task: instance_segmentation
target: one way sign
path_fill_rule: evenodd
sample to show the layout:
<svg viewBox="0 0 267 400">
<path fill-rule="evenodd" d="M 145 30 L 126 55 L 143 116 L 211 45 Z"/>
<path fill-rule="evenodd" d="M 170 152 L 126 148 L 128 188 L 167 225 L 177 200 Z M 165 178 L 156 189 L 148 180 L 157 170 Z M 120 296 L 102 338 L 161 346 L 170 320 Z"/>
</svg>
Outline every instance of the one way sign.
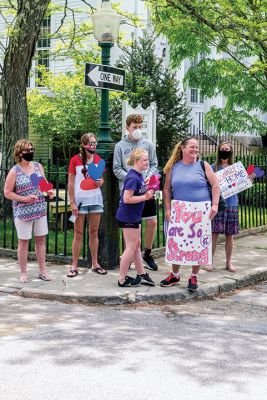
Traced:
<svg viewBox="0 0 267 400">
<path fill-rule="evenodd" d="M 105 65 L 89 63 L 85 63 L 85 85 L 90 86 L 96 88 L 112 90 L 119 91 L 124 91 L 125 81 L 125 70 Z"/>
</svg>

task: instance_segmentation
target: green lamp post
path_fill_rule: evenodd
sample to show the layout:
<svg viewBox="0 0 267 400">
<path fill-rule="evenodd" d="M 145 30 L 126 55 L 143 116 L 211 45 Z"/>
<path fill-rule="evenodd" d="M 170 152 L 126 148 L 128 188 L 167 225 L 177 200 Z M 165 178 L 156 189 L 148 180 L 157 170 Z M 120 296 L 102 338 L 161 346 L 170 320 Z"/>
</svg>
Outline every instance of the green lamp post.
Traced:
<svg viewBox="0 0 267 400">
<path fill-rule="evenodd" d="M 100 122 L 97 151 L 106 163 L 105 182 L 103 186 L 104 208 L 104 213 L 101 220 L 101 224 L 99 234 L 99 259 L 103 267 L 109 269 L 115 268 L 119 261 L 119 232 L 116 223 L 115 217 L 118 204 L 119 194 L 118 183 L 112 171 L 112 162 L 115 144 L 114 144 L 110 135 L 109 116 L 109 89 L 101 89 L 101 105 Z M 110 50 L 114 43 L 117 39 L 119 34 L 119 29 L 121 18 L 112 8 L 109 0 L 103 0 L 100 8 L 92 16 L 94 35 L 102 50 L 102 65 L 110 65 Z"/>
</svg>

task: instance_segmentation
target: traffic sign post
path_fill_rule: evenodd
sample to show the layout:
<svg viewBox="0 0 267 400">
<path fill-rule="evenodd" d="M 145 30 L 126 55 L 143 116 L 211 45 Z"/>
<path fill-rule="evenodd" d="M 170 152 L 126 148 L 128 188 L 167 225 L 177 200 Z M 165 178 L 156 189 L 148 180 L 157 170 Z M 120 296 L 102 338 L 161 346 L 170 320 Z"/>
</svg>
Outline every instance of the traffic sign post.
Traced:
<svg viewBox="0 0 267 400">
<path fill-rule="evenodd" d="M 125 85 L 125 70 L 105 65 L 100 64 L 86 63 L 85 66 L 85 85 L 95 88 L 111 90 L 118 91 L 124 91 Z"/>
</svg>

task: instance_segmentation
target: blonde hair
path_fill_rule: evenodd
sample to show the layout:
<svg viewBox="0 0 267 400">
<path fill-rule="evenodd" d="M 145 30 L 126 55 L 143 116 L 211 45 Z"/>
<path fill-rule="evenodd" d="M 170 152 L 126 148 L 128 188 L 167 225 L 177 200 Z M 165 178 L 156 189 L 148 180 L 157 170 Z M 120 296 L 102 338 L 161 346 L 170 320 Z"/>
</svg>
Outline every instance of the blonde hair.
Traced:
<svg viewBox="0 0 267 400">
<path fill-rule="evenodd" d="M 21 139 L 17 141 L 14 146 L 13 156 L 16 163 L 19 163 L 22 159 L 22 157 L 20 155 L 25 148 L 29 145 L 33 147 L 33 143 L 25 139 Z"/>
<path fill-rule="evenodd" d="M 186 138 L 176 144 L 170 158 L 167 162 L 163 170 L 164 174 L 167 174 L 172 168 L 175 163 L 183 159 L 183 155 L 182 148 L 186 147 L 189 141 L 193 139 L 197 141 L 198 140 L 194 137 L 186 137 Z"/>
<path fill-rule="evenodd" d="M 148 152 L 144 149 L 138 148 L 134 150 L 133 151 L 130 156 L 130 157 L 127 161 L 127 165 L 132 166 L 133 166 L 135 161 L 139 161 L 141 158 L 143 154 L 147 153 Z"/>
<path fill-rule="evenodd" d="M 231 165 L 233 164 L 233 148 L 232 144 L 228 141 L 222 141 L 219 145 L 217 149 L 216 155 L 215 166 L 215 172 L 217 172 L 221 163 L 221 159 L 219 153 L 220 150 L 222 146 L 226 144 L 227 145 L 230 147 L 231 153 L 228 159 L 228 164 Z"/>
</svg>

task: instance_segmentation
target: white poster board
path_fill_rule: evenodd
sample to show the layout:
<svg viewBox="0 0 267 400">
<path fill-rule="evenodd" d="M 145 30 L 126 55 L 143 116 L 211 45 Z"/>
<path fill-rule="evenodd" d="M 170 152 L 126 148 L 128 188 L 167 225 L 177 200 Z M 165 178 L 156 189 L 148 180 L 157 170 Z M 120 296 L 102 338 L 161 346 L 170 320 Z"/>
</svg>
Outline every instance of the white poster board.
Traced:
<svg viewBox="0 0 267 400">
<path fill-rule="evenodd" d="M 128 115 L 133 114 L 137 114 L 143 116 L 143 127 L 142 125 L 143 136 L 152 142 L 156 147 L 156 102 L 152 102 L 149 107 L 145 110 L 140 104 L 134 109 L 125 99 L 122 103 L 122 139 L 125 133 L 126 125 L 125 121 Z"/>
<path fill-rule="evenodd" d="M 209 219 L 209 215 L 211 207 L 211 202 L 191 202 L 172 200 L 171 209 L 172 222 L 168 223 L 165 260 L 168 263 L 180 265 L 201 265 L 212 264 L 212 247 L 211 220 Z"/>
<path fill-rule="evenodd" d="M 228 167 L 216 172 L 221 192 L 222 198 L 226 199 L 238 193 L 247 189 L 253 185 L 251 181 L 248 177 L 248 175 L 242 163 L 240 161 L 235 163 Z"/>
</svg>

